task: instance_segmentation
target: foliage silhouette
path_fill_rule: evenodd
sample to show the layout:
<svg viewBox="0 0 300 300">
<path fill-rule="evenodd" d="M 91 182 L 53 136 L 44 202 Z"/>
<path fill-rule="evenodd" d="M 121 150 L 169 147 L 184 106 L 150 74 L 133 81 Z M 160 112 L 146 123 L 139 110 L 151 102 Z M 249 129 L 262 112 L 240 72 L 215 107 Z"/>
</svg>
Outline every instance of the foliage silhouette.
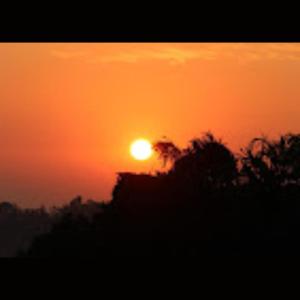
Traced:
<svg viewBox="0 0 300 300">
<path fill-rule="evenodd" d="M 91 210 L 86 210 L 80 198 L 73 200 L 68 206 L 58 210 L 54 215 L 58 216 L 51 230 L 35 238 L 30 248 L 18 254 L 22 257 L 100 257 L 114 255 L 187 255 L 195 256 L 208 255 L 296 255 L 300 253 L 300 135 L 292 134 L 283 135 L 277 140 L 271 141 L 264 137 L 253 139 L 239 156 L 233 154 L 222 141 L 217 139 L 211 133 L 207 133 L 201 138 L 192 140 L 185 149 L 179 149 L 173 142 L 164 139 L 155 143 L 154 148 L 164 165 L 170 163 L 170 168 L 165 172 L 154 175 L 146 174 L 119 173 L 112 195 L 112 200 L 106 204 L 89 203 Z"/>
<path fill-rule="evenodd" d="M 36 209 L 21 209 L 16 205 L 9 202 L 2 202 L 0 205 L 0 257 L 10 257 L 16 255 L 17 251 L 22 250 L 26 250 L 29 246 L 34 237 L 38 235 L 46 232 L 50 230 L 52 222 L 51 217 L 44 208 Z"/>
</svg>

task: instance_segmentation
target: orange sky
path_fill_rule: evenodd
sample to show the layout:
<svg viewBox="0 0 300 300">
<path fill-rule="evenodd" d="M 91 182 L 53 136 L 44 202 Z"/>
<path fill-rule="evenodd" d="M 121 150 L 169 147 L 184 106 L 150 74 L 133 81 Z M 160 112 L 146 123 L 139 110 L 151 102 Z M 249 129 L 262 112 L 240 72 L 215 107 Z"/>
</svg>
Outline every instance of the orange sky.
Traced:
<svg viewBox="0 0 300 300">
<path fill-rule="evenodd" d="M 210 130 L 223 140 L 235 151 L 246 144 L 250 138 L 264 133 L 272 137 L 288 131 L 299 132 L 300 124 L 300 83 L 300 44 L 171 44 L 138 44 L 133 43 L 123 44 L 56 44 L 52 43 L 4 44 L 0 45 L 0 135 L 1 139 L 0 158 L 0 201 L 12 201 L 23 206 L 60 205 L 80 193 L 84 198 L 109 199 L 116 171 L 151 171 L 160 166 L 154 157 L 148 162 L 134 162 L 129 153 L 129 145 L 135 138 L 144 137 L 152 140 L 167 136 L 180 146 L 185 146 L 190 139 Z"/>
</svg>

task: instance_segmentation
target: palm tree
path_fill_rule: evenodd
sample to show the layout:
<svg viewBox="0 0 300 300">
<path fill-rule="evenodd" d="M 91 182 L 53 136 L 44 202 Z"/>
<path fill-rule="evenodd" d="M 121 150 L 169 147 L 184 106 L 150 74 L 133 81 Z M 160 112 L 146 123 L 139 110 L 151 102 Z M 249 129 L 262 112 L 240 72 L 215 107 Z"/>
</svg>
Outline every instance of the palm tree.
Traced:
<svg viewBox="0 0 300 300">
<path fill-rule="evenodd" d="M 285 134 L 279 138 L 279 140 L 270 141 L 266 137 L 256 138 L 251 141 L 247 148 L 243 150 L 242 163 L 243 164 L 242 173 L 248 177 L 250 181 L 264 183 L 280 185 L 290 183 L 298 183 L 300 176 L 300 134 Z"/>
</svg>

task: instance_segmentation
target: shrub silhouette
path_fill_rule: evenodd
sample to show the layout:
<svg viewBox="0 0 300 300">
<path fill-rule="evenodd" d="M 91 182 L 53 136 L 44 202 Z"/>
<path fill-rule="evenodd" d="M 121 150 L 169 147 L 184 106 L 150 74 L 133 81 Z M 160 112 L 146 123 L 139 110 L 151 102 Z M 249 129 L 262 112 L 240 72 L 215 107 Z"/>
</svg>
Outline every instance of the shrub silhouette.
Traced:
<svg viewBox="0 0 300 300">
<path fill-rule="evenodd" d="M 264 254 L 268 255 L 291 254 L 298 254 L 300 250 L 300 205 L 299 201 L 300 191 L 299 181 L 300 173 L 300 135 L 292 134 L 283 135 L 277 140 L 271 141 L 264 137 L 253 139 L 240 156 L 234 155 L 221 140 L 216 139 L 211 133 L 207 133 L 201 138 L 192 140 L 185 149 L 179 149 L 172 141 L 164 139 L 152 146 L 165 166 L 169 164 L 168 170 L 155 175 L 145 174 L 119 173 L 110 203 L 97 205 L 92 201 L 93 213 L 88 214 L 80 198 L 75 199 L 67 206 L 58 210 L 59 217 L 50 232 L 41 235 L 34 240 L 28 251 L 22 252 L 19 256 L 44 257 L 54 256 L 97 257 L 113 255 L 235 255 Z"/>
</svg>

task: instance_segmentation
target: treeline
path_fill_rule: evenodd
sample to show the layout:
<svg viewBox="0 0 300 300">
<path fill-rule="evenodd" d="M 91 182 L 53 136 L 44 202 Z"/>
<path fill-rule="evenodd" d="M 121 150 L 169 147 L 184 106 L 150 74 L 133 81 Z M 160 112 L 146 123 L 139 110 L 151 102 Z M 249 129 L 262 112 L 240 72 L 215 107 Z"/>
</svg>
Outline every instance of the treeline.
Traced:
<svg viewBox="0 0 300 300">
<path fill-rule="evenodd" d="M 27 250 L 36 236 L 50 232 L 54 225 L 68 216 L 72 216 L 74 218 L 81 216 L 88 219 L 92 219 L 93 215 L 102 211 L 102 206 L 100 203 L 90 200 L 84 203 L 80 197 L 75 197 L 69 204 L 58 207 L 51 207 L 49 210 L 44 207 L 33 209 L 24 209 L 13 203 L 9 202 L 0 202 L 0 257 L 12 257 Z"/>
<path fill-rule="evenodd" d="M 185 149 L 181 149 L 169 140 L 158 141 L 154 147 L 166 169 L 166 172 L 158 172 L 154 175 L 146 174 L 119 173 L 117 182 L 113 190 L 112 199 L 109 203 L 101 205 L 101 209 L 90 217 L 80 214 L 64 213 L 49 231 L 34 238 L 30 247 L 18 254 L 22 257 L 101 257 L 112 255 L 251 255 L 259 254 L 270 255 L 296 255 L 300 253 L 300 134 L 287 134 L 274 141 L 264 138 L 255 138 L 237 156 L 221 141 L 208 132 L 201 138 L 192 140 Z"/>
</svg>

